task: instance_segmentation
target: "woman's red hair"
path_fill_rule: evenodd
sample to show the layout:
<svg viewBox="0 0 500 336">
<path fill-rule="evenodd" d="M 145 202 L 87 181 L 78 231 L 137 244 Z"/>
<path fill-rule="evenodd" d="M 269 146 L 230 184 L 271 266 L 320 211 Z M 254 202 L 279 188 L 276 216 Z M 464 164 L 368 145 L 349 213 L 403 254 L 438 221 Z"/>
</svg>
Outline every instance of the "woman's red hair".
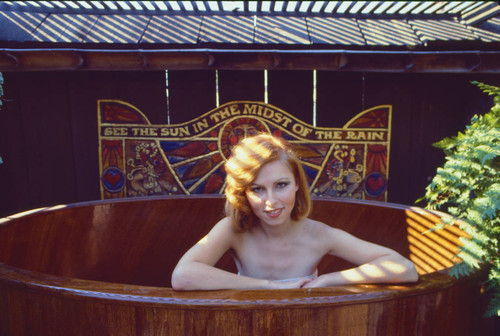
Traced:
<svg viewBox="0 0 500 336">
<path fill-rule="evenodd" d="M 257 219 L 251 209 L 246 196 L 246 191 L 257 177 L 261 169 L 264 165 L 277 160 L 282 162 L 289 167 L 296 179 L 296 183 L 299 187 L 296 193 L 295 205 L 291 213 L 291 219 L 298 220 L 307 217 L 311 209 L 311 203 L 309 190 L 305 174 L 302 165 L 286 140 L 266 134 L 261 134 L 241 140 L 232 150 L 232 155 L 225 165 L 227 175 L 225 192 L 226 198 L 225 213 L 231 220 L 235 228 L 239 232 L 244 232 L 252 227 Z"/>
</svg>

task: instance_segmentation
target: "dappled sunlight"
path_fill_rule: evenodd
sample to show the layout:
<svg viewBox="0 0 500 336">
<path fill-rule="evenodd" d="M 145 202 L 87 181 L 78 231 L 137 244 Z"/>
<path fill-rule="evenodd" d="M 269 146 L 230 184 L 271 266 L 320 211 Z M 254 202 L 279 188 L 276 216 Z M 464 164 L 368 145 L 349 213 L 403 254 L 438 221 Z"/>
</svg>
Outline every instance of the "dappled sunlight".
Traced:
<svg viewBox="0 0 500 336">
<path fill-rule="evenodd" d="M 426 272 L 436 271 L 441 269 L 446 268 L 451 266 L 450 261 L 451 255 L 449 259 L 442 256 L 437 253 L 430 247 L 421 242 L 413 237 L 409 235 L 408 237 L 409 245 L 410 252 L 413 258 L 418 258 L 418 263 L 419 267 L 423 267 L 424 263 Z M 412 259 L 414 263 L 416 262 Z"/>
<path fill-rule="evenodd" d="M 402 265 L 398 263 L 388 260 L 381 262 L 381 266 L 385 269 L 387 269 L 390 273 L 397 274 L 403 274 L 406 270 L 406 268 Z"/>
<path fill-rule="evenodd" d="M 442 256 L 446 259 L 449 259 L 453 257 L 454 253 L 457 249 L 457 244 L 452 244 L 448 241 L 439 237 L 434 233 L 423 234 L 424 231 L 420 231 L 418 227 L 416 229 L 410 225 L 415 225 L 415 222 L 409 221 L 408 234 L 408 240 L 416 243 L 417 244 L 423 244 L 430 248 L 437 256 L 437 257 Z"/>
<path fill-rule="evenodd" d="M 380 262 L 380 265 L 376 265 L 368 263 L 360 266 L 354 269 L 350 269 L 340 272 L 341 275 L 350 282 L 357 283 L 376 283 L 380 281 L 377 279 L 382 279 L 389 275 L 400 275 L 404 274 L 407 270 L 404 266 L 398 263 L 388 260 L 384 260 Z"/>
<path fill-rule="evenodd" d="M 234 157 L 239 159 L 238 160 L 239 165 L 243 167 L 248 168 L 256 167 L 262 165 L 258 158 L 264 158 L 270 156 L 270 150 L 262 146 L 258 146 L 258 144 L 253 144 L 253 148 L 241 147 L 239 146 L 234 149 L 235 150 Z"/>
<path fill-rule="evenodd" d="M 254 176 L 254 172 L 249 168 L 260 166 L 259 162 L 253 158 L 249 157 L 244 161 L 242 160 L 238 160 L 233 157 L 233 159 L 228 161 L 225 166 L 226 170 L 233 173 L 232 175 L 228 175 L 227 179 L 231 179 L 233 180 L 238 179 L 240 183 L 243 182 L 248 185 L 252 180 Z"/>
<path fill-rule="evenodd" d="M 373 272 L 371 271 L 376 272 L 377 276 L 381 276 L 381 271 L 376 267 L 364 265 L 364 266 L 360 267 L 359 270 L 352 269 L 340 272 L 341 275 L 350 282 L 356 283 L 360 283 L 366 280 L 367 279 L 366 274 Z M 363 271 L 360 270 L 363 269 Z"/>
<path fill-rule="evenodd" d="M 208 243 L 208 236 L 205 236 L 196 244 L 201 245 L 207 245 Z"/>
<path fill-rule="evenodd" d="M 383 277 L 385 274 L 384 270 L 377 266 L 369 264 L 367 264 L 359 267 L 360 271 L 358 275 L 353 277 L 354 278 L 362 279 L 366 278 L 366 275 L 370 275 L 371 277 L 375 277 L 380 278 L 378 277 Z"/>
<path fill-rule="evenodd" d="M 44 208 L 47 210 L 51 211 L 63 209 L 69 206 L 65 204 L 61 204 L 59 205 L 58 205 L 50 207 Z"/>
<path fill-rule="evenodd" d="M 67 205 L 58 205 L 50 207 L 45 207 L 34 209 L 29 210 L 11 215 L 3 218 L 0 218 L 0 225 L 8 223 L 11 220 L 16 219 L 36 213 L 44 211 L 51 211 L 63 209 L 67 207 Z"/>
<path fill-rule="evenodd" d="M 410 259 L 415 265 L 419 274 L 425 274 L 445 269 L 453 266 L 455 262 L 459 261 L 455 256 L 461 243 L 459 238 L 467 236 L 457 225 L 447 226 L 442 229 L 434 230 L 436 224 L 442 223 L 441 218 L 447 214 L 436 212 L 432 212 L 421 208 L 413 207 L 411 209 L 405 210 L 407 227 L 407 237 L 409 245 Z"/>
<path fill-rule="evenodd" d="M 441 223 L 441 218 L 449 215 L 445 213 L 437 211 L 433 211 L 420 208 L 416 207 L 411 207 L 410 210 L 406 210 L 405 212 L 408 217 L 413 218 L 422 224 L 431 228 L 437 223 Z M 445 235 L 448 233 L 455 237 L 463 237 L 467 236 L 457 225 L 447 226 L 446 230 L 442 230 L 440 233 Z"/>
<path fill-rule="evenodd" d="M 251 201 L 256 202 L 260 202 L 260 198 L 259 195 L 258 195 L 254 193 L 250 192 L 246 194 L 247 198 Z"/>
<path fill-rule="evenodd" d="M 420 253 L 418 249 L 415 251 L 410 248 L 410 259 L 414 264 L 416 268 L 418 274 L 425 274 L 434 272 L 438 270 L 439 270 L 439 268 L 434 266 L 427 262 L 426 255 Z"/>
</svg>

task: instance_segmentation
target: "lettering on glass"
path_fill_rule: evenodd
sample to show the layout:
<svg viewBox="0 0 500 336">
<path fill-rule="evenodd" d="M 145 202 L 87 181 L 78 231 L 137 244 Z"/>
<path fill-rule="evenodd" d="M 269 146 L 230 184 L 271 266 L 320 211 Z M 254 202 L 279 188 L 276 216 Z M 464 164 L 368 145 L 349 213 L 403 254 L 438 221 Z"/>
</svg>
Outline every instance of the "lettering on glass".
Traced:
<svg viewBox="0 0 500 336">
<path fill-rule="evenodd" d="M 225 175 L 223 166 L 230 154 L 231 147 L 243 137 L 261 132 L 267 132 L 287 139 L 299 155 L 307 176 L 311 191 L 314 195 L 386 201 L 388 192 L 389 162 L 392 105 L 377 106 L 361 112 L 340 128 L 313 127 L 273 105 L 250 101 L 229 102 L 186 123 L 173 125 L 152 125 L 140 110 L 126 102 L 114 100 L 98 100 L 99 154 L 101 189 L 101 199 L 142 196 L 163 195 L 223 194 Z"/>
</svg>

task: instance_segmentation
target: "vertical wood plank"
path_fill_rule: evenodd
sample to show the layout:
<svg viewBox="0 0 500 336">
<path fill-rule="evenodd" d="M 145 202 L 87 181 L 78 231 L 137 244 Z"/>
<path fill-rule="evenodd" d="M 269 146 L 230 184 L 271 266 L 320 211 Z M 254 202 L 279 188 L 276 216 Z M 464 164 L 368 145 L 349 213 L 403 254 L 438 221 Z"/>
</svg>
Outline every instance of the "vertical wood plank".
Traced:
<svg viewBox="0 0 500 336">
<path fill-rule="evenodd" d="M 393 109 L 392 117 L 391 142 L 389 166 L 388 197 L 388 201 L 393 202 L 397 200 L 405 204 L 411 204 L 417 199 L 412 196 L 417 194 L 415 189 L 411 195 L 411 185 L 412 173 L 411 158 L 413 154 L 409 150 L 411 143 L 411 118 L 414 95 L 411 80 L 405 80 L 405 77 L 398 74 L 365 74 L 365 105 L 370 107 L 387 104 L 392 105 Z"/>
<path fill-rule="evenodd" d="M 67 201 L 76 201 L 71 134 L 71 130 L 68 126 L 70 119 L 67 108 L 68 90 L 68 84 L 64 76 L 60 73 L 37 72 L 39 73 L 19 73 L 6 75 L 6 86 L 13 86 L 14 90 L 6 90 L 7 94 L 14 100 L 11 107 L 15 109 L 12 116 L 18 124 L 17 134 L 9 142 L 10 152 L 5 158 L 5 166 L 10 174 L 5 176 L 6 190 L 12 191 L 18 201 L 23 203 L 22 207 L 12 204 L 17 211 L 24 207 L 29 208 L 58 204 Z"/>
<path fill-rule="evenodd" d="M 26 163 L 27 158 L 24 154 L 26 150 L 26 146 L 23 135 L 23 130 L 22 115 L 20 108 L 22 89 L 22 81 L 12 73 L 3 73 L 5 83 L 3 86 L 5 96 L 2 97 L 10 100 L 4 102 L 0 114 L 2 117 L 2 122 L 0 122 L 0 155 L 3 160 L 3 164 L 0 164 L 0 184 L 3 194 L 8 196 L 3 196 L 0 205 L 0 217 L 23 210 L 20 205 L 29 203 L 29 196 L 26 192 L 29 184 L 28 175 L 28 171 L 29 167 Z"/>
<path fill-rule="evenodd" d="M 362 111 L 362 100 L 363 94 L 362 77 L 362 73 L 348 73 L 325 71 L 317 71 L 317 126 L 322 127 L 341 127 L 356 115 Z"/>
<path fill-rule="evenodd" d="M 268 87 L 269 93 L 269 103 L 282 109 L 307 123 L 312 124 L 313 120 L 313 76 L 312 71 L 269 71 L 268 76 L 269 83 Z"/>
<path fill-rule="evenodd" d="M 172 125 L 189 121 L 216 107 L 216 79 L 214 70 L 201 70 L 199 71 L 168 71 L 169 83 L 169 101 L 170 121 Z"/>
<path fill-rule="evenodd" d="M 250 71 L 228 70 L 220 70 L 218 75 L 219 79 L 219 86 L 220 104 L 238 100 L 264 101 L 264 71 Z"/>
</svg>

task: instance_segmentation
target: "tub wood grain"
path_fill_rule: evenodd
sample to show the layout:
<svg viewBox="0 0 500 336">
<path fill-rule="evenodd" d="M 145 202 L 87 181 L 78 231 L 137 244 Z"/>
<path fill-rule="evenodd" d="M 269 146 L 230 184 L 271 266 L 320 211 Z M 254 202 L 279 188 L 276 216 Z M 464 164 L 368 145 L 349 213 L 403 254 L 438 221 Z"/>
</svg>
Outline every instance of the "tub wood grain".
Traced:
<svg viewBox="0 0 500 336">
<path fill-rule="evenodd" d="M 204 235 L 223 215 L 223 198 L 208 196 L 195 198 L 185 197 L 169 197 L 100 201 L 56 207 L 8 217 L 0 220 L 0 335 L 336 335 L 486 335 L 489 326 L 481 319 L 484 303 L 480 294 L 484 272 L 458 280 L 448 277 L 446 269 L 463 233 L 456 229 L 420 234 L 434 224 L 442 214 L 395 204 L 331 199 L 315 199 L 312 217 L 348 231 L 361 238 L 391 247 L 414 261 L 420 274 L 419 283 L 403 285 L 362 285 L 312 289 L 281 290 L 177 292 L 170 288 L 170 274 L 183 253 Z M 349 264 L 332 257 L 326 257 L 319 266 L 320 273 L 341 269 Z M 234 272 L 234 263 L 227 254 L 217 265 Z"/>
</svg>

